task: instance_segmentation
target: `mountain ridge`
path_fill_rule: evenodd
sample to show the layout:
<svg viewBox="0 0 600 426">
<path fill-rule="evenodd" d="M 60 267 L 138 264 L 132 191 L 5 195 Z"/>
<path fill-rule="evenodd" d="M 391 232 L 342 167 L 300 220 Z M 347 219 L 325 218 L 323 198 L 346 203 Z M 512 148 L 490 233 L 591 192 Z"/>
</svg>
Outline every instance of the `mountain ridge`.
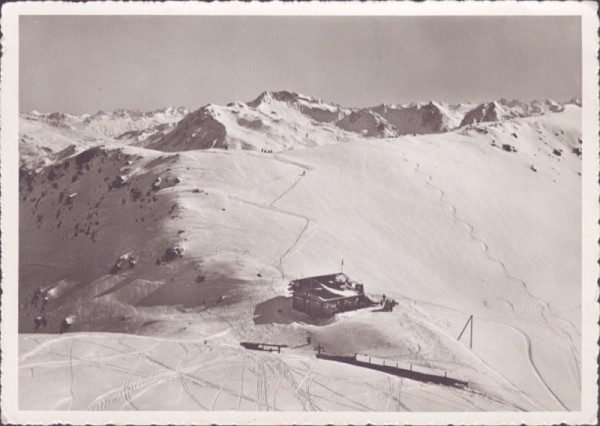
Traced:
<svg viewBox="0 0 600 426">
<path fill-rule="evenodd" d="M 47 126 L 63 141 L 60 150 L 71 144 L 78 145 L 88 142 L 117 140 L 122 143 L 165 151 L 204 149 L 238 149 L 262 151 L 279 151 L 355 140 L 359 138 L 394 138 L 409 134 L 413 135 L 450 132 L 466 126 L 560 112 L 568 105 L 581 106 L 581 101 L 577 98 L 561 103 L 548 99 L 526 102 L 502 98 L 477 104 L 468 102 L 455 104 L 433 101 L 398 104 L 383 104 L 367 107 L 345 107 L 314 97 L 291 91 L 263 91 L 254 99 L 247 102 L 235 101 L 225 105 L 207 104 L 193 111 L 183 107 L 168 107 L 147 112 L 119 108 L 111 112 L 99 111 L 93 114 L 74 115 L 60 112 L 42 113 L 35 111 L 21 114 L 21 123 L 25 130 L 21 142 L 29 145 L 29 151 L 33 154 L 52 148 L 36 138 L 36 134 L 43 131 L 40 127 Z"/>
</svg>

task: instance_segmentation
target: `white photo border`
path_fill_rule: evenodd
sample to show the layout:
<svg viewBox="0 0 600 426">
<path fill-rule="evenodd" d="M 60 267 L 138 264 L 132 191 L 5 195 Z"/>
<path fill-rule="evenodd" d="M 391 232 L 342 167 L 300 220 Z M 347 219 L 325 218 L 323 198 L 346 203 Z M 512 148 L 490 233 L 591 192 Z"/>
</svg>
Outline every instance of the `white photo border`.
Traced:
<svg viewBox="0 0 600 426">
<path fill-rule="evenodd" d="M 599 328 L 598 286 L 600 252 L 598 242 L 600 236 L 598 137 L 599 133 L 598 30 L 597 3 L 592 1 L 577 2 L 573 1 L 557 2 L 514 1 L 492 2 L 475 1 L 415 2 L 368 2 L 273 2 L 269 3 L 221 2 L 206 3 L 186 2 L 96 2 L 80 3 L 58 2 L 19 2 L 3 4 L 1 17 L 2 45 L 0 96 L 0 165 L 2 256 L 1 382 L 2 386 L 1 402 L 2 422 L 17 424 L 45 424 L 58 423 L 81 424 L 307 424 L 522 424 L 595 424 L 598 410 L 597 364 Z M 582 21 L 582 131 L 583 139 L 582 184 L 582 378 L 581 410 L 572 412 L 404 412 L 395 413 L 371 412 L 234 412 L 154 411 L 138 412 L 116 411 L 26 411 L 18 409 L 18 201 L 19 43 L 19 17 L 26 15 L 257 15 L 352 16 L 479 16 L 483 15 L 524 16 L 580 16 Z"/>
</svg>

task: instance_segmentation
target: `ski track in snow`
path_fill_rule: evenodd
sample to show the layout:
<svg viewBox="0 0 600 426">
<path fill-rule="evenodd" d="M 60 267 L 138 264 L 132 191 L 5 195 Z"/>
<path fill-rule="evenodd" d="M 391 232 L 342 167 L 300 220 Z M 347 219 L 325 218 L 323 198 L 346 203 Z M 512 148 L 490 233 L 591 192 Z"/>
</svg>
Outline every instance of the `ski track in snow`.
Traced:
<svg viewBox="0 0 600 426">
<path fill-rule="evenodd" d="M 311 225 L 315 223 L 316 220 L 300 214 L 273 207 L 274 204 L 286 195 L 306 176 L 305 171 L 310 171 L 314 170 L 314 167 L 286 159 L 276 154 L 273 158 L 278 161 L 296 166 L 303 169 L 303 174 L 283 193 L 267 205 L 282 213 L 286 213 L 301 218 L 305 220 L 305 224 L 303 228 L 292 245 L 287 249 L 279 259 L 279 269 L 284 280 L 286 276 L 283 264 L 284 259 L 295 249 L 298 248 L 301 240 Z"/>
<path fill-rule="evenodd" d="M 138 358 L 136 365 L 132 368 L 125 378 L 122 388 L 122 392 L 124 397 L 127 402 L 134 410 L 138 410 L 137 406 L 133 402 L 134 398 L 132 394 L 137 388 L 137 382 L 133 382 L 133 378 L 137 373 L 139 369 L 147 359 L 149 354 L 156 345 L 156 343 L 145 350 Z"/>
<path fill-rule="evenodd" d="M 477 236 L 473 225 L 458 216 L 456 207 L 446 199 L 446 195 L 444 191 L 432 183 L 432 176 L 423 171 L 419 163 L 415 162 L 414 170 L 425 177 L 425 183 L 438 192 L 440 202 L 449 208 L 453 220 L 463 225 L 471 238 L 479 243 L 486 257 L 491 261 L 498 264 L 506 277 L 521 284 L 526 294 L 540 305 L 542 318 L 549 327 L 556 331 L 546 316 L 546 310 L 549 306 L 546 302 L 537 298 L 528 291 L 527 284 L 509 273 L 504 262 L 492 256 L 489 252 L 489 247 L 487 243 Z M 234 196 L 229 197 L 239 201 L 260 208 L 303 219 L 305 224 L 292 245 L 280 256 L 278 268 L 284 280 L 285 278 L 284 259 L 295 249 L 299 246 L 302 238 L 314 220 L 298 213 L 277 208 L 273 205 L 294 189 L 306 175 L 301 175 L 292 185 L 266 205 L 250 201 Z M 528 360 L 536 376 L 552 396 L 563 408 L 567 409 L 565 405 L 558 397 L 543 378 L 533 360 L 531 342 L 530 338 L 523 331 L 518 330 L 526 339 L 528 346 Z M 304 391 L 299 394 L 301 383 L 296 388 L 295 394 L 300 397 L 304 410 L 309 405 L 314 408 L 309 402 L 310 397 Z M 315 169 L 313 167 L 285 159 L 277 155 L 274 160 L 294 165 L 308 171 Z M 511 312 L 515 313 L 514 307 L 511 301 L 503 299 L 510 308 Z M 502 379 L 506 380 L 514 389 L 518 389 L 513 383 L 507 380 L 505 376 L 499 375 Z M 257 379 L 257 399 L 260 386 Z M 568 335 L 571 342 L 570 335 L 563 330 L 560 331 Z M 262 404 L 257 401 L 257 409 Z M 402 152 L 404 160 L 409 161 Z M 492 370 L 493 368 L 480 360 Z M 290 372 L 286 365 L 285 369 Z M 571 351 L 574 358 L 572 346 Z M 307 374 L 303 381 L 309 376 Z M 402 404 L 398 400 L 398 405 Z"/>
<path fill-rule="evenodd" d="M 426 178 L 425 183 L 433 189 L 439 192 L 439 200 L 450 209 L 452 218 L 466 228 L 470 237 L 481 245 L 485 256 L 491 261 L 497 263 L 501 268 L 505 276 L 511 280 L 519 283 L 526 294 L 540 306 L 540 313 L 546 325 L 557 334 L 568 337 L 570 352 L 572 356 L 578 376 L 579 376 L 579 369 L 576 357 L 574 352 L 572 339 L 569 333 L 559 327 L 559 330 L 548 320 L 546 312 L 560 320 L 564 320 L 556 316 L 549 308 L 549 304 L 545 301 L 533 295 L 528 289 L 527 283 L 508 272 L 508 270 L 504 262 L 492 256 L 488 244 L 476 235 L 472 224 L 462 219 L 458 216 L 456 207 L 447 200 L 445 192 L 443 190 L 432 183 L 433 177 L 422 170 L 419 163 L 415 162 L 414 170 Z M 558 403 L 562 407 L 568 411 L 567 407 L 560 399 L 543 378 L 532 357 L 532 346 L 530 337 L 523 331 L 507 324 L 504 324 L 518 331 L 526 339 L 528 348 L 528 360 L 535 374 L 540 380 L 543 385 Z M 514 305 L 510 301 L 505 300 L 510 307 L 514 315 Z M 403 158 L 407 163 L 408 160 L 402 151 Z"/>
<path fill-rule="evenodd" d="M 525 399 L 533 406 L 541 409 L 540 405 L 534 401 L 508 378 L 499 372 L 474 352 L 471 352 L 471 356 L 488 370 L 502 381 L 507 384 L 509 388 L 520 395 Z M 427 323 L 433 332 L 440 336 L 445 336 L 450 341 L 454 343 L 457 342 L 456 338 L 444 330 L 432 323 Z M 485 394 L 489 399 L 494 400 L 494 397 L 487 394 Z M 422 309 L 415 305 L 416 309 L 422 311 Z M 498 323 L 503 324 L 503 323 L 498 321 Z M 521 407 L 515 407 L 519 409 Z"/>
<path fill-rule="evenodd" d="M 186 346 L 181 343 L 179 345 L 183 348 L 185 353 L 185 357 L 180 360 L 177 366 L 176 371 L 178 380 L 182 388 L 187 396 L 200 408 L 207 411 L 207 407 L 198 400 L 190 389 L 186 380 L 184 376 L 181 371 L 181 365 L 185 362 L 186 364 L 189 359 L 189 352 Z M 213 406 L 216 399 L 218 393 L 217 393 L 213 402 Z"/>
<path fill-rule="evenodd" d="M 100 396 L 90 403 L 90 407 L 105 409 L 118 398 L 123 397 L 128 404 L 136 410 L 134 399 L 146 390 L 176 377 L 186 394 L 203 410 L 209 410 L 194 395 L 189 386 L 188 380 L 199 386 L 208 386 L 216 390 L 210 409 L 213 410 L 219 396 L 224 392 L 238 398 L 236 410 L 240 410 L 242 399 L 256 404 L 256 409 L 277 410 L 276 397 L 282 380 L 288 381 L 294 394 L 304 410 L 319 410 L 310 393 L 310 386 L 316 385 L 362 409 L 372 409 L 337 392 L 316 380 L 312 371 L 315 363 L 311 364 L 299 382 L 294 376 L 295 369 L 277 357 L 269 358 L 258 357 L 256 376 L 256 400 L 244 396 L 244 374 L 246 367 L 242 364 L 239 391 L 230 390 L 225 386 L 234 369 L 229 369 L 219 385 L 186 373 L 181 367 L 189 362 L 189 354 L 186 345 L 181 344 L 185 354 L 174 369 L 148 356 L 155 344 L 143 351 L 139 351 L 137 363 L 128 372 L 119 393 L 115 388 Z M 453 220 L 463 225 L 472 239 L 480 244 L 485 255 L 489 260 L 498 264 L 507 278 L 520 283 L 525 293 L 538 303 L 543 320 L 553 331 L 567 336 L 570 342 L 569 346 L 578 378 L 580 374 L 571 335 L 559 326 L 551 324 L 547 316 L 549 315 L 557 321 L 562 321 L 574 328 L 572 324 L 552 312 L 548 303 L 530 293 L 527 287 L 527 283 L 511 274 L 504 263 L 491 255 L 488 244 L 476 235 L 473 225 L 458 216 L 456 207 L 447 200 L 445 192 L 432 183 L 433 178 L 420 168 L 420 164 L 416 162 L 415 171 L 425 177 L 425 184 L 439 192 L 439 201 L 449 208 Z M 287 256 L 306 242 L 307 231 L 316 224 L 316 220 L 289 210 L 280 209 L 274 205 L 293 190 L 308 173 L 303 173 L 284 191 L 267 204 L 256 203 L 231 195 L 227 196 L 242 203 L 304 220 L 304 225 L 294 241 L 279 258 L 277 267 L 283 279 L 287 278 L 284 263 Z M 512 329 L 526 341 L 529 363 L 539 381 L 558 403 L 566 410 L 569 410 L 544 379 L 533 360 L 531 339 L 526 333 L 516 327 L 497 321 L 495 321 Z M 397 388 L 393 387 L 392 380 L 388 378 L 389 389 L 372 388 L 387 397 L 387 409 L 394 400 L 397 410 L 411 411 L 401 400 L 402 379 L 397 379 Z M 252 307 L 256 301 L 251 300 L 245 306 L 235 324 L 220 315 L 207 311 L 211 308 L 206 308 L 203 312 L 217 317 L 224 321 L 237 333 L 247 332 L 244 322 L 248 316 L 247 308 Z M 153 373 L 134 382 L 135 376 L 140 377 L 139 369 L 144 362 L 155 363 L 162 367 L 163 373 L 159 374 Z M 33 356 L 49 346 L 63 340 L 59 338 L 45 342 L 21 357 L 21 361 Z M 278 155 L 273 155 L 273 160 L 293 165 L 309 172 L 315 169 L 312 166 L 295 162 Z M 73 384 L 73 343 L 72 339 L 69 354 L 69 365 L 71 377 L 71 409 L 74 403 Z M 505 377 L 475 355 L 478 360 L 509 384 L 525 398 L 534 403 L 529 398 Z M 272 394 L 272 403 L 269 402 L 269 377 L 279 379 Z M 509 300 L 503 299 L 514 314 L 515 310 L 513 305 Z M 477 393 L 497 402 L 492 396 L 473 390 L 473 393 Z M 409 162 L 402 151 L 403 160 Z M 447 334 L 439 329 L 440 334 Z M 164 370 L 171 373 L 164 375 Z M 327 400 L 319 395 L 320 399 Z"/>
<path fill-rule="evenodd" d="M 495 321 L 510 328 L 517 332 L 525 341 L 527 346 L 528 361 L 535 373 L 540 382 L 559 404 L 567 411 L 569 411 L 568 407 L 562 401 L 556 394 L 544 379 L 533 360 L 532 347 L 531 339 L 528 335 L 518 328 L 507 324 Z"/>
<path fill-rule="evenodd" d="M 70 394 L 71 396 L 70 409 L 72 408 L 75 400 L 75 396 L 73 390 L 74 375 L 73 374 L 73 348 L 75 340 L 73 339 L 72 338 L 69 353 L 69 359 L 70 381 Z"/>
<path fill-rule="evenodd" d="M 278 269 L 283 279 L 286 278 L 285 270 L 283 266 L 284 260 L 292 251 L 298 248 L 303 237 L 307 231 L 316 221 L 316 220 L 304 215 L 291 211 L 278 208 L 273 205 L 280 200 L 286 195 L 293 190 L 296 185 L 307 175 L 303 173 L 298 179 L 283 192 L 270 202 L 267 204 L 256 203 L 236 196 L 230 195 L 228 197 L 235 200 L 252 206 L 290 216 L 301 219 L 305 222 L 304 226 L 291 246 L 280 256 L 277 269 Z M 293 165 L 302 169 L 305 171 L 310 171 L 314 170 L 314 167 L 286 159 L 278 155 L 274 155 L 273 160 Z"/>
</svg>

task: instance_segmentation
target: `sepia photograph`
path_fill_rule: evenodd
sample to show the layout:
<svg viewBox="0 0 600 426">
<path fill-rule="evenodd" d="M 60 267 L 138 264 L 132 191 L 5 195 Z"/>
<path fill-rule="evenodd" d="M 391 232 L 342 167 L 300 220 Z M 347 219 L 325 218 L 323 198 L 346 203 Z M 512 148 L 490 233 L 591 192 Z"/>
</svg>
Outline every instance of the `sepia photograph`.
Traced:
<svg viewBox="0 0 600 426">
<path fill-rule="evenodd" d="M 478 4 L 473 13 L 467 11 L 473 4 L 214 4 L 92 4 L 15 4 L 3 9 L 2 106 L 2 329 L 3 421 L 45 423 L 349 423 L 583 423 L 595 420 L 597 409 L 598 148 L 597 7 L 593 2 Z"/>
</svg>

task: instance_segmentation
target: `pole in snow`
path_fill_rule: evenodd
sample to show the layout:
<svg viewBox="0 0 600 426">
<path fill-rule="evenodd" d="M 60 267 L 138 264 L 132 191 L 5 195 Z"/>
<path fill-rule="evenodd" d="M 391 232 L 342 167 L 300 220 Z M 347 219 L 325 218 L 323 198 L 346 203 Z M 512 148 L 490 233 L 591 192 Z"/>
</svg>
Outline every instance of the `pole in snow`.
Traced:
<svg viewBox="0 0 600 426">
<path fill-rule="evenodd" d="M 317 347 L 315 347 L 315 351 L 316 351 L 318 355 L 320 355 L 325 352 L 325 348 L 319 343 Z"/>
<path fill-rule="evenodd" d="M 342 257 L 341 264 L 341 271 L 343 274 L 343 270 L 344 262 Z"/>
<path fill-rule="evenodd" d="M 469 324 L 471 325 L 470 330 L 470 348 L 472 349 L 473 329 L 473 315 L 470 315 L 470 316 L 460 334 L 457 339 L 458 340 L 460 341 L 460 339 Z"/>
<path fill-rule="evenodd" d="M 473 315 L 471 315 L 471 319 L 470 336 L 470 349 L 472 349 L 473 337 L 473 324 L 474 320 L 473 319 Z"/>
</svg>

